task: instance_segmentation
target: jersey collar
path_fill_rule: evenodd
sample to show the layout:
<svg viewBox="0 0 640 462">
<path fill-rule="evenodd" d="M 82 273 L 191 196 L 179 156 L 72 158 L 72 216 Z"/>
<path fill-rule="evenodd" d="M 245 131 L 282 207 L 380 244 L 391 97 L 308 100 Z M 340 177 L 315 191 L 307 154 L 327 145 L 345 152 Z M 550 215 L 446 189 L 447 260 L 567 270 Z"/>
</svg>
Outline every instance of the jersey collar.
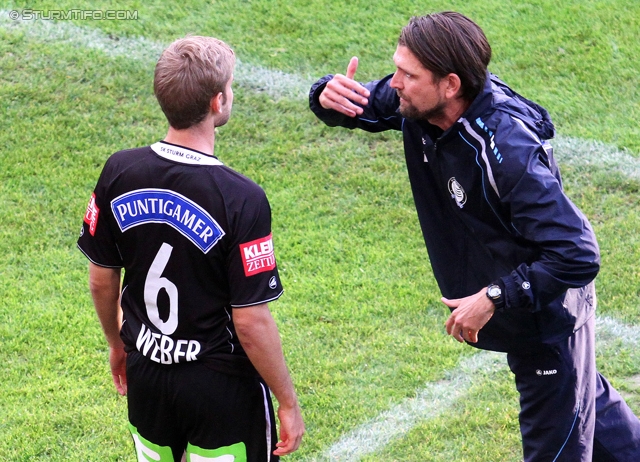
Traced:
<svg viewBox="0 0 640 462">
<path fill-rule="evenodd" d="M 180 146 L 161 141 L 151 145 L 150 148 L 158 155 L 163 158 L 183 164 L 194 165 L 210 165 L 220 166 L 224 164 L 215 157 L 193 150 Z"/>
</svg>

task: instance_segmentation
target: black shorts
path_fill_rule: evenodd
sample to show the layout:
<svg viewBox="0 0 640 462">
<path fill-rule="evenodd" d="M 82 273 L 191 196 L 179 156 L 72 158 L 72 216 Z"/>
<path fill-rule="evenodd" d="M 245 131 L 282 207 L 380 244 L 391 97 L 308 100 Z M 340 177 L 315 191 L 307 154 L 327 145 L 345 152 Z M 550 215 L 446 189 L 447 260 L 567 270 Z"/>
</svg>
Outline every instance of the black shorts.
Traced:
<svg viewBox="0 0 640 462">
<path fill-rule="evenodd" d="M 260 379 L 228 375 L 213 370 L 198 362 L 169 365 L 156 364 L 134 351 L 127 356 L 128 406 L 130 428 L 135 443 L 138 460 L 179 461 L 186 450 L 188 462 L 191 454 L 212 458 L 231 454 L 236 462 L 272 462 L 280 460 L 273 453 L 277 439 L 275 420 L 269 389 Z"/>
</svg>

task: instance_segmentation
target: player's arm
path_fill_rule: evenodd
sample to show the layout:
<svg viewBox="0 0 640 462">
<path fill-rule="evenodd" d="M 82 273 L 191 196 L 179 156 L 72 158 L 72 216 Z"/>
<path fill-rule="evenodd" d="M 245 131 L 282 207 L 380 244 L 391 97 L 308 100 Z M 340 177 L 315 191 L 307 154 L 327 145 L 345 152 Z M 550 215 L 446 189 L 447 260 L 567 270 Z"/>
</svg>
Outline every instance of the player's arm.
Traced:
<svg viewBox="0 0 640 462">
<path fill-rule="evenodd" d="M 108 268 L 89 263 L 89 283 L 94 305 L 104 333 L 109 345 L 109 359 L 113 380 L 117 390 L 121 395 L 125 395 L 127 391 L 126 368 L 126 354 L 124 350 L 124 345 L 120 337 L 120 330 L 122 323 L 122 311 L 119 303 L 120 291 L 120 268 Z"/>
<path fill-rule="evenodd" d="M 233 321 L 238 337 L 247 355 L 258 372 L 265 381 L 278 401 L 278 416 L 280 423 L 280 440 L 277 444 L 278 449 L 274 451 L 274 455 L 286 455 L 298 449 L 305 429 L 296 393 L 285 362 L 278 330 L 267 303 L 253 306 L 233 309 L 232 313 Z"/>
</svg>

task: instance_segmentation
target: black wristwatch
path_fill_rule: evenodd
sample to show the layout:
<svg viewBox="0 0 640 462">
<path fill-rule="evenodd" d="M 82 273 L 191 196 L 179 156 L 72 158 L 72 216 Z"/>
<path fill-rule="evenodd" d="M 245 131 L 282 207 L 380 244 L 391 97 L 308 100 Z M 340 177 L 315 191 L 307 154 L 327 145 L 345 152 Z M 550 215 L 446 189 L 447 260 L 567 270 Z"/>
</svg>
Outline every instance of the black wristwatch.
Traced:
<svg viewBox="0 0 640 462">
<path fill-rule="evenodd" d="M 492 301 L 496 308 L 496 310 L 500 310 L 504 308 L 504 298 L 502 292 L 502 290 L 500 286 L 496 284 L 490 284 L 487 288 L 486 294 L 487 298 Z"/>
</svg>

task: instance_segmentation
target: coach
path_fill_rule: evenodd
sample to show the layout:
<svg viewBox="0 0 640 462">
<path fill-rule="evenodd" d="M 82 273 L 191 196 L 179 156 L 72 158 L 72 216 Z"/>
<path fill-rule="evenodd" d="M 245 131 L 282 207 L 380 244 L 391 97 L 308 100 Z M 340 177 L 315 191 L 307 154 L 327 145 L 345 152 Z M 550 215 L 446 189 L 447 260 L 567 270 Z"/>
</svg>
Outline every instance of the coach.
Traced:
<svg viewBox="0 0 640 462">
<path fill-rule="evenodd" d="M 375 131 L 402 130 L 407 167 L 417 211 L 435 277 L 451 314 L 446 323 L 447 334 L 478 348 L 505 352 L 520 395 L 520 423 L 525 461 L 640 461 L 640 423 L 614 388 L 596 371 L 594 337 L 596 299 L 593 281 L 599 271 L 599 250 L 590 223 L 563 192 L 561 179 L 549 140 L 554 136 L 554 127 L 545 109 L 519 95 L 487 70 L 492 50 L 481 28 L 459 13 L 447 12 L 413 18 L 401 33 L 394 57 L 396 73 L 363 85 L 353 80 L 359 62 L 353 57 L 345 75 L 326 75 L 311 87 L 310 108 L 326 125 Z"/>
</svg>

